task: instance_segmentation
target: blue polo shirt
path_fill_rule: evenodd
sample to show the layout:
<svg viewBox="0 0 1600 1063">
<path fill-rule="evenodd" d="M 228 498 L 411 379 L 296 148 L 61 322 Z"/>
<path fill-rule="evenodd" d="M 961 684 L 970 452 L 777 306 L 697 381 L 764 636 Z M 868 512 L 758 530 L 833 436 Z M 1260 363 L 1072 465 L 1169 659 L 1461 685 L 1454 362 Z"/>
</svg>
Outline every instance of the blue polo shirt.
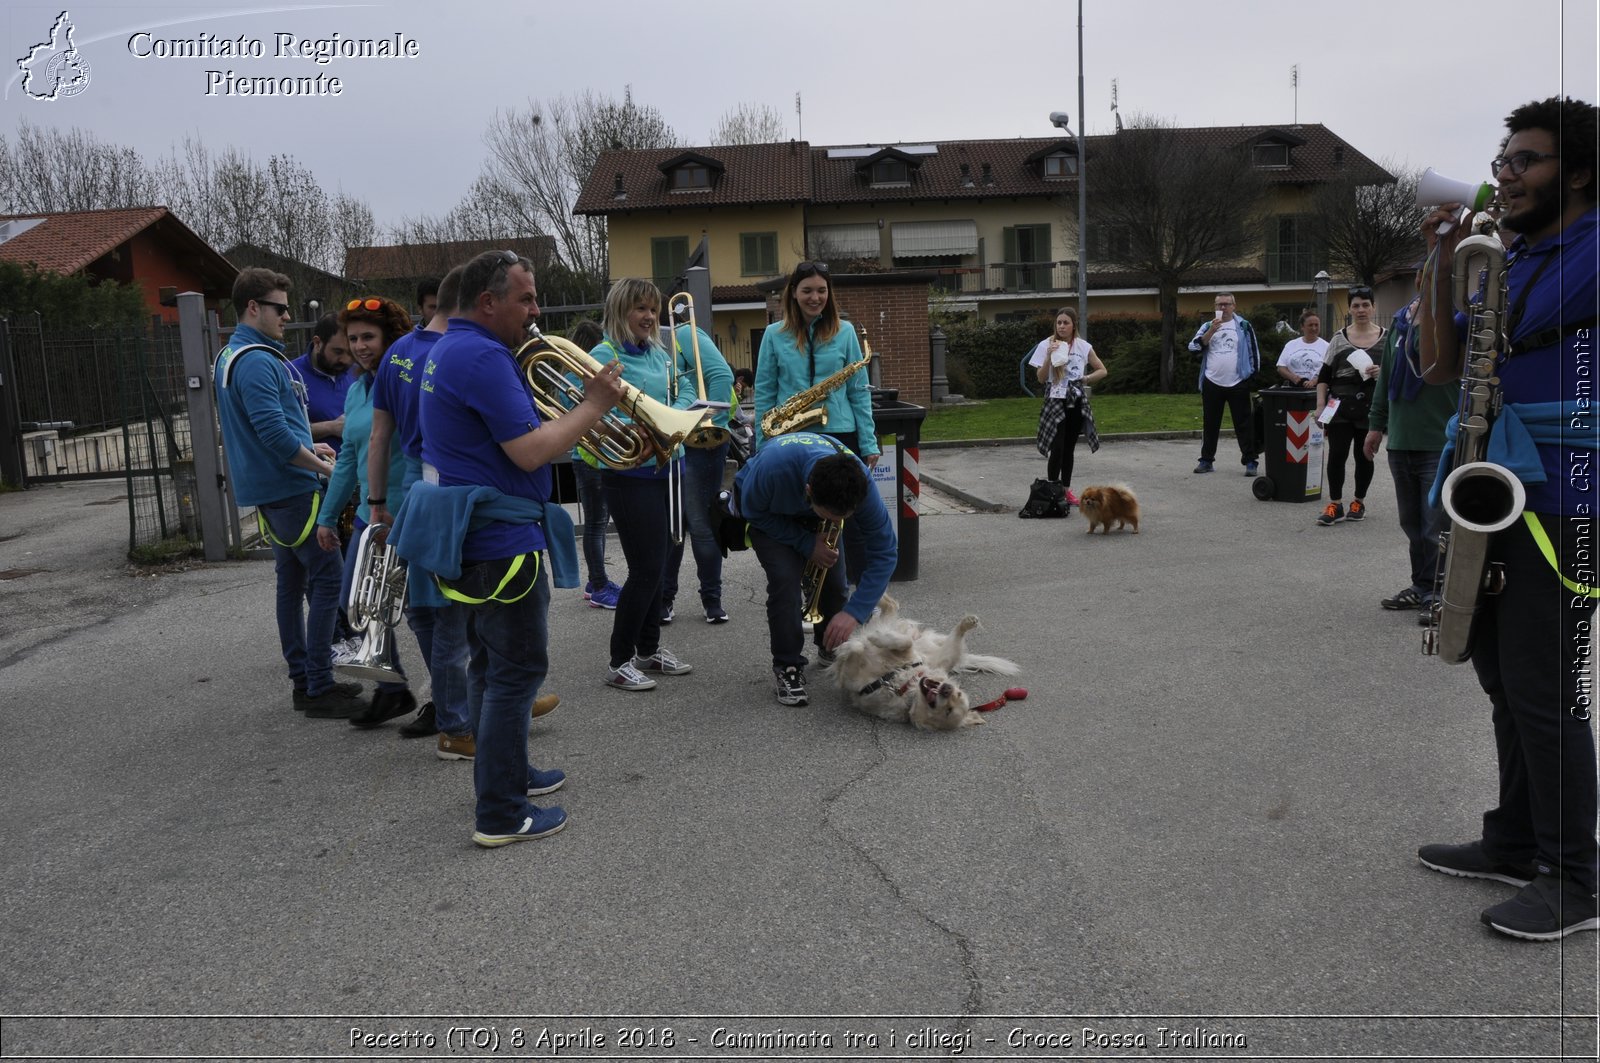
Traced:
<svg viewBox="0 0 1600 1063">
<path fill-rule="evenodd" d="M 1538 447 L 1547 478 L 1544 484 L 1526 484 L 1527 509 L 1540 513 L 1573 516 L 1600 514 L 1600 472 L 1596 466 L 1600 440 L 1595 405 L 1600 374 L 1595 337 L 1600 288 L 1600 208 L 1592 208 L 1557 235 L 1532 246 L 1519 236 L 1508 250 L 1507 301 L 1508 318 L 1521 303 L 1522 313 L 1508 337 L 1514 345 L 1542 333 L 1557 340 L 1503 359 L 1497 366 L 1505 403 L 1578 403 L 1578 414 L 1565 426 L 1561 444 Z"/>
<path fill-rule="evenodd" d="M 313 423 L 336 420 L 343 415 L 347 393 L 355 378 L 350 369 L 336 376 L 324 373 L 315 367 L 311 353 L 307 352 L 290 363 L 294 372 L 298 373 L 306 388 L 306 403 L 310 419 Z M 333 436 L 324 440 L 337 452 L 342 442 L 341 436 Z"/>
<path fill-rule="evenodd" d="M 488 330 L 468 319 L 450 318 L 448 330 L 432 348 L 421 370 L 419 405 L 423 461 L 437 469 L 441 486 L 492 486 L 506 494 L 543 502 L 551 498 L 552 478 L 548 465 L 529 472 L 516 467 L 499 444 L 526 434 L 541 424 L 530 392 L 510 349 Z M 501 559 L 543 549 L 546 543 L 538 525 L 495 522 L 468 533 L 461 549 L 464 564 Z"/>
<path fill-rule="evenodd" d="M 425 330 L 420 326 L 394 342 L 386 352 L 377 372 L 373 388 L 373 409 L 388 412 L 395 422 L 395 436 L 399 442 L 401 452 L 409 458 L 420 460 L 422 451 L 420 422 L 418 415 L 418 400 L 421 371 L 433 347 L 444 334 Z"/>
</svg>

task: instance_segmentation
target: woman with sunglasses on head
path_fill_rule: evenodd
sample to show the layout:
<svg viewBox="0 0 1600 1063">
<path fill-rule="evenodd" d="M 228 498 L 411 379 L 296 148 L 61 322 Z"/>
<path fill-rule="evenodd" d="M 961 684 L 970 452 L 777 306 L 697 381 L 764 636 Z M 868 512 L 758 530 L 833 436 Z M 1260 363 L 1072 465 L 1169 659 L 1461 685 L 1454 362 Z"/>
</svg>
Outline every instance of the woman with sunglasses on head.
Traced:
<svg viewBox="0 0 1600 1063">
<path fill-rule="evenodd" d="M 1029 364 L 1035 368 L 1038 381 L 1048 387 L 1041 422 L 1039 448 L 1047 459 L 1047 480 L 1063 487 L 1068 506 L 1079 505 L 1078 499 L 1070 489 L 1076 442 L 1085 429 L 1088 388 L 1105 378 L 1108 371 L 1090 344 L 1078 336 L 1076 310 L 1066 306 L 1055 313 L 1053 335 L 1040 341 L 1030 356 Z M 1097 437 L 1091 437 L 1092 446 L 1098 448 Z"/>
<path fill-rule="evenodd" d="M 669 548 L 669 467 L 653 458 L 633 469 L 600 468 L 600 477 L 607 510 L 615 525 L 628 570 L 614 613 L 606 684 L 621 690 L 642 691 L 656 688 L 655 675 L 685 676 L 693 668 L 660 645 L 664 567 Z M 601 364 L 617 361 L 622 365 L 622 380 L 654 400 L 684 409 L 697 399 L 693 386 L 673 388 L 671 357 L 659 340 L 658 321 L 662 300 L 659 290 L 647 279 L 616 280 L 606 297 L 602 322 L 604 338 L 590 353 Z M 680 451 L 670 458 L 681 476 L 683 459 Z M 630 420 L 621 409 L 612 412 L 624 420 Z"/>
<path fill-rule="evenodd" d="M 357 541 L 372 517 L 367 476 L 372 417 L 372 388 L 374 375 L 389 345 L 412 330 L 411 318 L 404 308 L 390 300 L 371 297 L 352 301 L 338 317 L 357 375 L 346 394 L 344 410 L 344 439 L 328 487 L 329 500 L 344 500 L 356 492 L 357 506 L 354 530 Z M 404 682 L 380 682 L 370 704 L 350 718 L 351 725 L 366 729 L 416 710 L 416 701 Z M 317 540 L 324 550 L 338 550 L 339 542 L 335 526 L 339 507 L 325 505 L 318 515 Z M 389 484 L 401 484 L 404 474 L 404 459 L 397 437 L 389 442 Z M 350 548 L 346 554 L 340 601 L 348 601 L 359 550 Z M 403 674 L 397 653 L 393 660 L 396 670 Z"/>
<path fill-rule="evenodd" d="M 1317 381 L 1316 416 L 1320 419 L 1332 400 L 1337 400 L 1337 407 L 1325 430 L 1328 444 L 1327 477 L 1329 500 L 1315 522 L 1322 527 L 1342 521 L 1361 521 L 1365 516 L 1364 496 L 1373 479 L 1376 463 L 1364 453 L 1364 442 L 1368 429 L 1368 416 L 1380 368 L 1383 343 L 1387 330 L 1375 321 L 1376 308 L 1371 287 L 1355 286 L 1348 291 L 1351 323 L 1340 330 L 1330 340 Z M 1355 468 L 1354 495 L 1347 513 L 1342 503 L 1345 461 L 1353 453 Z"/>
<path fill-rule="evenodd" d="M 803 261 L 791 272 L 783 292 L 783 319 L 767 326 L 760 343 L 754 386 L 755 448 L 763 446 L 762 420 L 768 412 L 865 356 L 852 323 L 841 320 L 829 278 L 829 267 L 822 261 Z M 816 424 L 808 430 L 832 437 L 857 456 L 871 469 L 881 457 L 865 366 L 827 394 L 823 407 L 827 413 L 826 424 Z M 852 537 L 847 521 L 840 544 L 848 584 L 865 571 L 865 546 Z"/>
</svg>

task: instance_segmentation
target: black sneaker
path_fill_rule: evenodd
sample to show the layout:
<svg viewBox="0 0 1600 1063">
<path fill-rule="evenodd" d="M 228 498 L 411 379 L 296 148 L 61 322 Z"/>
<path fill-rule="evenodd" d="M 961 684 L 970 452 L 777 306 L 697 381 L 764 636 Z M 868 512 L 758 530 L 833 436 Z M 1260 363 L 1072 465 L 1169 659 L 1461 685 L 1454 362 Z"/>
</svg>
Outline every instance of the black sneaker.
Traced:
<svg viewBox="0 0 1600 1063">
<path fill-rule="evenodd" d="M 1193 470 L 1193 473 L 1200 474 L 1210 473 L 1214 471 L 1214 461 L 1207 459 L 1201 459 Z"/>
<path fill-rule="evenodd" d="M 789 707 L 809 704 L 806 690 L 804 676 L 801 670 L 794 665 L 783 668 L 774 667 L 775 689 L 778 702 Z"/>
<path fill-rule="evenodd" d="M 422 706 L 414 719 L 399 728 L 399 735 L 404 738 L 415 738 L 428 737 L 438 733 L 434 703 L 430 701 Z"/>
<path fill-rule="evenodd" d="M 1316 519 L 1316 524 L 1320 526 L 1329 526 L 1345 520 L 1346 515 L 1342 503 L 1336 502 L 1328 502 L 1321 513 Z"/>
<path fill-rule="evenodd" d="M 1392 596 L 1381 600 L 1380 605 L 1385 610 L 1397 611 L 1404 610 L 1420 610 L 1423 605 L 1422 595 L 1413 587 L 1407 586 Z"/>
<path fill-rule="evenodd" d="M 672 623 L 675 617 L 674 607 L 670 602 L 663 605 L 659 623 L 664 626 Z"/>
<path fill-rule="evenodd" d="M 1572 881 L 1552 874 L 1548 868 L 1541 866 L 1535 879 L 1512 898 L 1484 910 L 1479 917 L 1483 923 L 1502 933 L 1525 940 L 1553 942 L 1576 932 L 1600 930 L 1600 916 L 1595 893 L 1584 889 Z"/>
<path fill-rule="evenodd" d="M 704 606 L 706 624 L 715 625 L 729 623 L 729 615 L 720 604 L 713 604 Z"/>
<path fill-rule="evenodd" d="M 363 729 L 371 729 L 389 720 L 412 713 L 417 707 L 414 695 L 407 689 L 392 691 L 375 691 L 369 705 L 349 718 L 350 725 Z"/>
<path fill-rule="evenodd" d="M 1534 867 L 1530 864 L 1492 862 L 1483 854 L 1481 842 L 1474 841 L 1463 844 L 1432 844 L 1419 847 L 1418 856 L 1423 865 L 1433 870 L 1456 877 L 1489 879 L 1520 887 L 1527 886 L 1535 877 Z"/>
<path fill-rule="evenodd" d="M 348 719 L 363 710 L 361 702 L 362 690 L 361 684 L 350 682 L 339 682 L 317 696 L 308 696 L 304 702 L 307 719 Z"/>
<path fill-rule="evenodd" d="M 1254 477 L 1258 475 L 1259 469 L 1259 464 L 1257 460 L 1251 460 L 1245 463 L 1243 474 L 1247 477 Z"/>
</svg>

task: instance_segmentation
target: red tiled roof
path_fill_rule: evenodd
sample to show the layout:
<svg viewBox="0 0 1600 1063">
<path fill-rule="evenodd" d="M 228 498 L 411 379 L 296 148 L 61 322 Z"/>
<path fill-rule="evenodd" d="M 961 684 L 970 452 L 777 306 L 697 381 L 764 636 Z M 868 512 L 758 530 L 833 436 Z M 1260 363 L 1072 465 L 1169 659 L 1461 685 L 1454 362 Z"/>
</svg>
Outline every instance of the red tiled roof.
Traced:
<svg viewBox="0 0 1600 1063">
<path fill-rule="evenodd" d="M 810 146 L 803 141 L 782 143 L 715 147 L 607 150 L 600 154 L 574 206 L 574 214 L 596 215 L 687 206 L 722 206 L 797 203 L 811 199 Z M 669 191 L 667 175 L 657 169 L 661 163 L 691 153 L 713 160 L 725 168 L 709 190 Z M 616 198 L 618 174 L 622 179 L 623 199 Z"/>
<path fill-rule="evenodd" d="M 671 192 L 658 164 L 686 153 L 683 148 L 606 151 L 600 156 L 575 206 L 575 213 L 599 215 L 691 205 L 727 206 L 780 202 L 836 203 L 869 201 L 950 200 L 1057 196 L 1076 191 L 1076 178 L 1045 180 L 1036 158 L 1072 141 L 1059 137 L 936 142 L 933 154 L 915 155 L 907 187 L 871 187 L 861 170 L 865 157 L 829 158 L 830 148 L 800 142 L 732 147 L 686 149 L 721 162 L 727 169 L 709 191 Z M 1317 183 L 1343 176 L 1368 185 L 1394 180 L 1385 170 L 1321 124 L 1306 125 L 1174 128 L 1178 148 L 1208 146 L 1240 149 L 1277 131 L 1292 148 L 1289 167 L 1263 171 L 1269 182 L 1277 184 Z M 1095 153 L 1109 149 L 1117 136 L 1138 135 L 1131 131 L 1086 138 L 1087 169 L 1092 173 Z M 617 175 L 621 175 L 624 199 L 615 198 Z M 882 150 L 891 146 L 859 145 Z"/>
<path fill-rule="evenodd" d="M 537 268 L 547 266 L 555 253 L 555 241 L 551 236 L 530 237 L 354 247 L 347 249 L 344 272 L 350 280 L 368 282 L 393 279 L 409 279 L 432 273 L 443 273 L 485 251 L 510 249 L 531 260 Z"/>
<path fill-rule="evenodd" d="M 42 223 L 0 245 L 0 259 L 20 264 L 33 264 L 41 269 L 64 274 L 76 273 L 164 218 L 176 220 L 164 206 L 151 207 L 0 216 L 0 222 L 44 218 Z M 182 231 L 198 242 L 198 237 L 179 222 Z"/>
</svg>

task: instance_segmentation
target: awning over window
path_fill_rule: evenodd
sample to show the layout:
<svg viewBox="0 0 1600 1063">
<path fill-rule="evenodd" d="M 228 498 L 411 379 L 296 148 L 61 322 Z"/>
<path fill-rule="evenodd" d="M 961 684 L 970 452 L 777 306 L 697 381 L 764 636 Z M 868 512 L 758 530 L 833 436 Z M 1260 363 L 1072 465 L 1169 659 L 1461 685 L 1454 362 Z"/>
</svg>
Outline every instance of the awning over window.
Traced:
<svg viewBox="0 0 1600 1063">
<path fill-rule="evenodd" d="M 976 222 L 971 220 L 894 223 L 892 231 L 893 253 L 896 257 L 967 256 L 978 254 L 978 239 Z"/>
<path fill-rule="evenodd" d="M 823 259 L 878 258 L 880 253 L 878 226 L 873 222 L 847 224 L 811 226 L 808 234 L 812 253 Z"/>
</svg>

